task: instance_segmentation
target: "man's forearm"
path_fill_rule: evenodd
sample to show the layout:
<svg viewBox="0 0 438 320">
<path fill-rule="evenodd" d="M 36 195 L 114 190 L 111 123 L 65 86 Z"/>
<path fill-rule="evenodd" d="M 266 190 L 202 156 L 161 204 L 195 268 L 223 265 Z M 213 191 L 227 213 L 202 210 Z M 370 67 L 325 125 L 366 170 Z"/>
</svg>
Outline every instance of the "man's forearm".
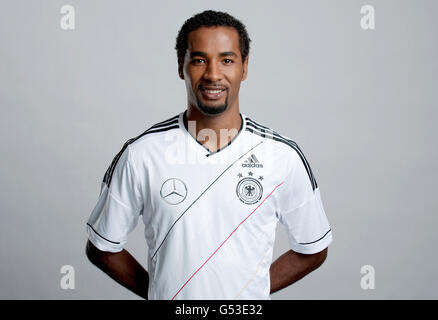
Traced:
<svg viewBox="0 0 438 320">
<path fill-rule="evenodd" d="M 91 262 L 113 279 L 120 284 L 145 299 L 148 299 L 147 292 L 148 294 L 149 277 L 147 272 L 129 252 L 124 249 L 120 252 L 116 253 L 111 253 L 99 251 L 89 242 L 87 244 L 87 255 Z"/>
<path fill-rule="evenodd" d="M 270 291 L 271 294 L 297 281 L 320 266 L 324 261 L 327 255 L 327 248 L 316 254 L 307 255 L 298 253 L 290 250 L 279 257 L 270 267 L 270 280 L 271 284 Z"/>
</svg>

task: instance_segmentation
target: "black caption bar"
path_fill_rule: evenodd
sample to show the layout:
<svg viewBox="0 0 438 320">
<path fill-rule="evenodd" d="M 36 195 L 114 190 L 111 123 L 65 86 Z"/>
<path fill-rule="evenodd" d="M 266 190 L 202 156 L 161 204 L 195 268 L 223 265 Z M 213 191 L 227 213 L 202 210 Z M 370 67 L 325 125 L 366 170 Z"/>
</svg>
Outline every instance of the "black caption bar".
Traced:
<svg viewBox="0 0 438 320">
<path fill-rule="evenodd" d="M 39 316 L 59 319 L 63 319 L 67 316 L 72 317 L 96 319 L 112 319 L 116 317 L 127 317 L 135 314 L 145 319 L 271 319 L 296 318 L 302 316 L 313 318 L 317 317 L 326 318 L 331 315 L 338 317 L 344 315 L 351 319 L 359 318 L 367 314 L 369 319 L 380 318 L 384 313 L 392 316 L 401 315 L 406 316 L 410 311 L 418 317 L 419 313 L 432 314 L 438 306 L 438 300 L 300 300 L 296 301 L 284 300 L 259 301 L 255 300 L 243 301 L 213 301 L 207 300 L 165 301 L 118 300 L 1 300 L 0 307 L 5 315 L 9 310 L 14 317 L 27 315 L 33 318 Z"/>
</svg>

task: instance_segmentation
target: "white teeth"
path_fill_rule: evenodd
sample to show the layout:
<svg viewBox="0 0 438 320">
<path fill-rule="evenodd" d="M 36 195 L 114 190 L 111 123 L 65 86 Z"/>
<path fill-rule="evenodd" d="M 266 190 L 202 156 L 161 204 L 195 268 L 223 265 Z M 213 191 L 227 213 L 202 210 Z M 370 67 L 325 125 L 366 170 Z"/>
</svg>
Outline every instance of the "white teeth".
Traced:
<svg viewBox="0 0 438 320">
<path fill-rule="evenodd" d="M 216 94 L 221 92 L 223 90 L 204 90 L 208 93 Z"/>
</svg>

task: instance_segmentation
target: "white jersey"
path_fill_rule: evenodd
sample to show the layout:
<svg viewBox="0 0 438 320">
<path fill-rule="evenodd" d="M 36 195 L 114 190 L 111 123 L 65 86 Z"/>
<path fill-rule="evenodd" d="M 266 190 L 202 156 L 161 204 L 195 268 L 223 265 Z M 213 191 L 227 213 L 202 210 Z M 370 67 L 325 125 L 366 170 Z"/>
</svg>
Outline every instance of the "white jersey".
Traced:
<svg viewBox="0 0 438 320">
<path fill-rule="evenodd" d="M 153 126 L 137 137 L 127 141 L 106 172 L 102 183 L 100 196 L 87 224 L 88 238 L 98 249 L 111 252 L 120 252 L 126 244 L 128 235 L 135 227 L 140 216 L 145 224 L 144 233 L 148 247 L 149 299 L 270 299 L 270 274 L 276 226 L 278 221 L 286 227 L 290 248 L 294 251 L 305 254 L 318 253 L 332 242 L 332 234 L 323 206 L 318 186 L 309 164 L 303 153 L 295 142 L 256 122 L 241 113 L 241 128 L 228 145 L 212 153 L 190 134 L 184 123 L 185 111 Z"/>
</svg>

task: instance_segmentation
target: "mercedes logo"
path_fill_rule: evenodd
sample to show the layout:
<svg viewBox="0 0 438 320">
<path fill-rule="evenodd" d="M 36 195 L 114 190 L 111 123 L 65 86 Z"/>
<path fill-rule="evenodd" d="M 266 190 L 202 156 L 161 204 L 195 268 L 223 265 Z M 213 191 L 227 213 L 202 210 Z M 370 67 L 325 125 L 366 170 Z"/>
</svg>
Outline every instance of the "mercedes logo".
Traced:
<svg viewBox="0 0 438 320">
<path fill-rule="evenodd" d="M 187 188 L 184 182 L 181 180 L 177 178 L 170 178 L 165 181 L 162 185 L 160 192 L 160 194 L 163 199 L 163 200 L 172 205 L 175 205 L 181 203 L 186 198 L 187 192 Z"/>
</svg>

